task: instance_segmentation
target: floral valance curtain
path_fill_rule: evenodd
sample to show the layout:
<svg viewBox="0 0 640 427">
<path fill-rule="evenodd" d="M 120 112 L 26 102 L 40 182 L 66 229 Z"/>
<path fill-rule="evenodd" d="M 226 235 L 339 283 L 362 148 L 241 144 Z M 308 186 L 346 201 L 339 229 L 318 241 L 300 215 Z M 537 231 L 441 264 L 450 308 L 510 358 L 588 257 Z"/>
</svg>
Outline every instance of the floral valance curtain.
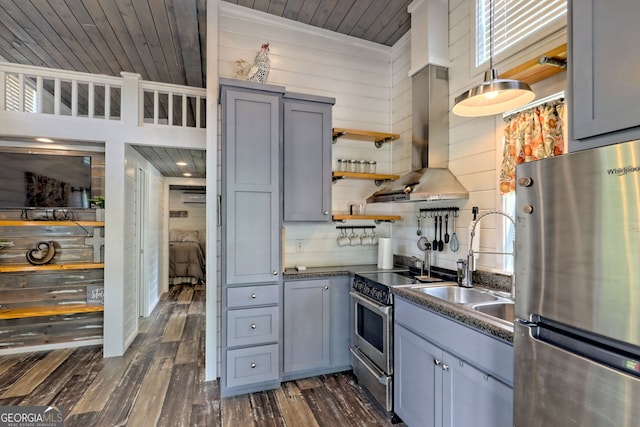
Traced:
<svg viewBox="0 0 640 427">
<path fill-rule="evenodd" d="M 500 180 L 500 190 L 503 195 L 515 190 L 515 168 L 517 164 L 563 154 L 565 144 L 563 134 L 563 121 L 565 104 L 563 100 L 549 102 L 515 114 L 506 118 L 506 123 L 504 131 L 504 149 Z"/>
</svg>

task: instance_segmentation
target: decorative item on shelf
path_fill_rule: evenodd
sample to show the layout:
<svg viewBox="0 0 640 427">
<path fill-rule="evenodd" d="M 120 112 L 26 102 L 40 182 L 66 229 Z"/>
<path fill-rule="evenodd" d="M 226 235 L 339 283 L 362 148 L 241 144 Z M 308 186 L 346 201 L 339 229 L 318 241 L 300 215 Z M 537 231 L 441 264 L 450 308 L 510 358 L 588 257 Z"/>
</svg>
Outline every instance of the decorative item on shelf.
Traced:
<svg viewBox="0 0 640 427">
<path fill-rule="evenodd" d="M 87 290 L 86 305 L 104 305 L 104 286 L 99 286 L 89 285 L 87 286 Z"/>
<path fill-rule="evenodd" d="M 248 73 L 248 80 L 255 82 L 266 82 L 269 74 L 270 68 L 270 60 L 268 55 L 269 49 L 269 43 L 266 43 L 261 46 L 261 50 L 257 54 L 255 58 L 252 66 Z"/>
<path fill-rule="evenodd" d="M 42 241 L 37 243 L 35 249 L 31 249 L 27 251 L 26 256 L 29 263 L 33 265 L 44 265 L 50 263 L 55 255 L 55 244 L 52 240 L 48 242 Z"/>
<path fill-rule="evenodd" d="M 493 66 L 494 20 L 494 1 L 492 0 L 489 5 L 489 69 L 485 73 L 483 83 L 466 91 L 457 97 L 451 110 L 454 114 L 467 117 L 476 117 L 494 115 L 518 108 L 529 103 L 535 98 L 535 94 L 527 83 L 517 80 L 499 79 L 497 71 Z"/>
<path fill-rule="evenodd" d="M 234 62 L 234 70 L 235 78 L 240 80 L 244 80 L 246 79 L 248 74 L 251 67 L 251 64 L 243 59 L 239 59 L 235 61 Z"/>
<path fill-rule="evenodd" d="M 104 196 L 97 196 L 90 199 L 89 200 L 90 202 L 98 208 L 103 209 L 105 208 L 105 200 Z"/>
<path fill-rule="evenodd" d="M 8 241 L 0 241 L 0 249 L 2 249 L 6 247 L 12 247 L 14 246 L 14 242 Z"/>
<path fill-rule="evenodd" d="M 93 262 L 97 263 L 101 262 L 101 248 L 105 243 L 105 239 L 101 236 L 101 232 L 99 228 L 93 228 L 93 236 L 85 238 L 84 244 L 89 246 L 93 246 Z"/>
</svg>

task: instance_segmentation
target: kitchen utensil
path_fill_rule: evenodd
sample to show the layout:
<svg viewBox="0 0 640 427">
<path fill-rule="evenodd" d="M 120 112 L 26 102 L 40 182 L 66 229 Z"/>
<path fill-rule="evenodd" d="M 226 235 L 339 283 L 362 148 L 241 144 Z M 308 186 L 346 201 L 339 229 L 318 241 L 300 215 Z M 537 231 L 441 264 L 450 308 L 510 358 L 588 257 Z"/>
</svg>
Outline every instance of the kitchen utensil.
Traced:
<svg viewBox="0 0 640 427">
<path fill-rule="evenodd" d="M 422 226 L 421 221 L 421 216 L 418 216 L 417 219 L 418 224 L 417 229 L 417 235 L 420 236 L 422 235 L 422 229 L 421 231 Z"/>
<path fill-rule="evenodd" d="M 435 251 L 437 249 L 438 245 L 437 235 L 438 225 L 438 220 L 437 216 L 434 215 L 434 231 L 435 229 L 434 235 L 434 239 L 432 243 L 432 247 Z"/>
<path fill-rule="evenodd" d="M 458 238 L 456 232 L 456 217 L 454 214 L 452 222 L 453 220 L 452 226 L 453 230 L 452 234 L 450 238 L 449 247 L 453 252 L 457 252 L 459 248 L 459 243 Z"/>
<path fill-rule="evenodd" d="M 443 251 L 444 247 L 444 242 L 442 238 L 442 215 L 440 215 L 439 218 L 439 225 L 440 227 L 439 232 L 438 251 Z"/>
<path fill-rule="evenodd" d="M 425 251 L 430 244 L 428 240 L 425 236 L 423 236 L 419 238 L 417 242 L 417 246 L 421 251 Z"/>
<path fill-rule="evenodd" d="M 444 243 L 447 244 L 448 244 L 450 240 L 450 236 L 448 232 L 448 215 L 449 214 L 445 215 L 445 228 Z"/>
</svg>

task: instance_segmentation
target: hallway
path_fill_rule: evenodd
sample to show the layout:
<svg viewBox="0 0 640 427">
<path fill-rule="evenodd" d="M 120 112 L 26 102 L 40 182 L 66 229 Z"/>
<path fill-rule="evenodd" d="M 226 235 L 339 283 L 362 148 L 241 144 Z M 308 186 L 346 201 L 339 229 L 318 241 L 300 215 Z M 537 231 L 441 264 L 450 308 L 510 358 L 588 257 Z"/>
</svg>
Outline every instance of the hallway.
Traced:
<svg viewBox="0 0 640 427">
<path fill-rule="evenodd" d="M 391 426 L 384 413 L 370 403 L 355 383 L 351 373 L 331 375 L 284 383 L 280 389 L 220 400 L 217 382 L 204 382 L 204 285 L 174 285 L 150 315 L 141 321 L 139 334 L 123 357 L 102 359 L 102 348 L 97 346 L 4 356 L 0 356 L 0 406 L 51 405 L 62 406 L 66 415 L 65 426 L 227 426 L 234 427 L 267 426 Z"/>
</svg>

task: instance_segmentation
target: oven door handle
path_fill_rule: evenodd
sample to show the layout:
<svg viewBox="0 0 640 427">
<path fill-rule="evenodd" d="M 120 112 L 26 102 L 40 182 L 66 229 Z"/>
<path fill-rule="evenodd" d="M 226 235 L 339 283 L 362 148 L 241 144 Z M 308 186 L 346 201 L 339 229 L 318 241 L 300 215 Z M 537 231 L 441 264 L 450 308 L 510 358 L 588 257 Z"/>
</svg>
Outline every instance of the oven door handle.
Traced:
<svg viewBox="0 0 640 427">
<path fill-rule="evenodd" d="M 353 298 L 357 299 L 362 305 L 368 308 L 373 311 L 379 311 L 386 316 L 388 316 L 392 307 L 386 305 L 382 305 L 378 303 L 359 293 L 351 291 L 350 294 Z"/>
<path fill-rule="evenodd" d="M 390 378 L 386 375 L 374 365 L 370 362 L 364 357 L 360 355 L 360 351 L 356 348 L 352 347 L 351 346 L 350 351 L 353 357 L 357 359 L 369 372 L 369 373 L 375 377 L 379 383 L 383 384 L 387 384 Z"/>
</svg>

